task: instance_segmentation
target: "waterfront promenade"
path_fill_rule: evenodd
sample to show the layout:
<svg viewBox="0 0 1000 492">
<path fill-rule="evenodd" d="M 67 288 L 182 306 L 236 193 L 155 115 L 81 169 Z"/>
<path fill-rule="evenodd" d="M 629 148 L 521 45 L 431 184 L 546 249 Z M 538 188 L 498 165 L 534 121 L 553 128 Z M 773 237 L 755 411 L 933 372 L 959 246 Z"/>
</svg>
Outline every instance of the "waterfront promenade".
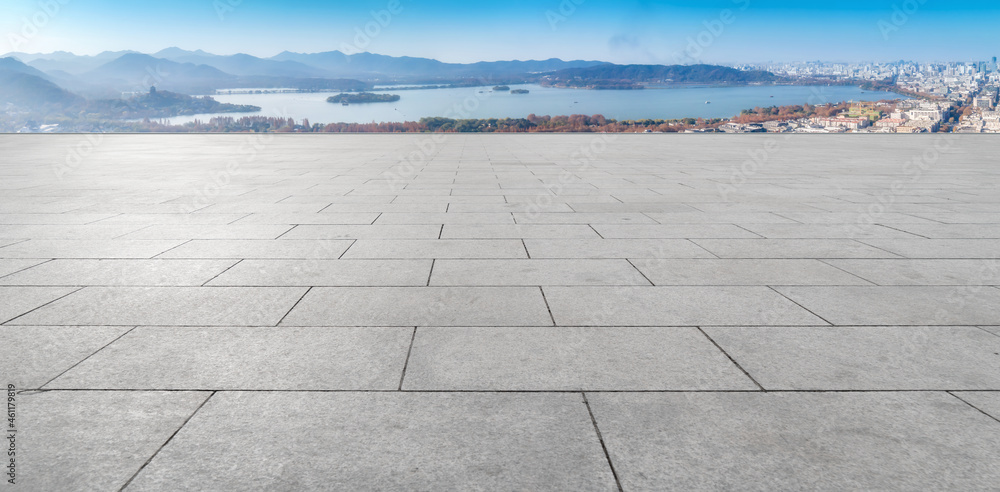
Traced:
<svg viewBox="0 0 1000 492">
<path fill-rule="evenodd" d="M 991 490 L 1000 482 L 1000 142 L 984 136 L 912 135 L 2 135 L 0 140 L 0 383 L 11 388 L 17 487 L 5 483 L 0 490 L 400 490 L 625 490 Z"/>
</svg>

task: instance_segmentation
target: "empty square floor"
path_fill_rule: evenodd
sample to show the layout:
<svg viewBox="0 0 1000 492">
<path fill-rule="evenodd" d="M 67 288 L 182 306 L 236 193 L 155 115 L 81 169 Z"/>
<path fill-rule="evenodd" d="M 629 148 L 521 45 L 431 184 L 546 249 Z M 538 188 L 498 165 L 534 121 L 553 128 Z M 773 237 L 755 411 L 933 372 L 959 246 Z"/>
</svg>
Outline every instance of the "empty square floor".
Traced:
<svg viewBox="0 0 1000 492">
<path fill-rule="evenodd" d="M 15 481 L 22 490 L 581 490 L 991 490 L 1000 482 L 1000 165 L 1000 142 L 983 136 L 891 135 L 233 135 L 109 135 L 95 142 L 82 135 L 3 135 L 0 142 L 0 381 L 6 385 L 16 447 Z"/>
</svg>

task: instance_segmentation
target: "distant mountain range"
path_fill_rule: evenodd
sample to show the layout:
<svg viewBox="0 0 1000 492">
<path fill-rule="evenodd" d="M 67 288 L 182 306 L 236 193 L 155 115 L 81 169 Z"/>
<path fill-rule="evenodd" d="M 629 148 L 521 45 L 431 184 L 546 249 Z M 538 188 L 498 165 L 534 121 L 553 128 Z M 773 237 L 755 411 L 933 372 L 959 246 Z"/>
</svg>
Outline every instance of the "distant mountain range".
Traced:
<svg viewBox="0 0 1000 492">
<path fill-rule="evenodd" d="M 687 84 L 740 84 L 777 82 L 783 79 L 769 72 L 753 70 L 747 71 L 722 66 L 708 65 L 625 65 L 603 64 L 596 66 L 560 70 L 543 75 L 543 81 L 552 85 L 570 87 L 615 88 L 641 88 L 643 84 L 664 84 L 668 85 Z"/>
</svg>

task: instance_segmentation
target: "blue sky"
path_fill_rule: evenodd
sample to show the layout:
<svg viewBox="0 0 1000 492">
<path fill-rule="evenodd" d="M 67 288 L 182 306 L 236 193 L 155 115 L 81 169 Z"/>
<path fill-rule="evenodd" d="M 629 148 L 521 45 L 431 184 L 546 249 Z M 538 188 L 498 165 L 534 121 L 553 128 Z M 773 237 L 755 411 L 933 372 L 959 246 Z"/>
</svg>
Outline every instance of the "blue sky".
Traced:
<svg viewBox="0 0 1000 492">
<path fill-rule="evenodd" d="M 3 0 L 0 6 L 0 51 L 48 52 L 58 50 L 86 54 L 125 49 L 152 52 L 171 46 L 228 54 L 240 52 L 269 57 L 284 50 L 303 52 L 344 50 L 427 57 L 453 62 L 511 59 L 550 58 L 601 60 L 623 63 L 724 63 L 813 60 L 856 61 L 922 60 L 981 60 L 1000 53 L 999 3 L 932 0 L 884 0 L 821 2 L 761 0 L 654 1 L 650 0 L 507 0 L 480 2 L 449 0 L 312 1 L 272 2 L 261 0 L 174 0 L 167 2 L 95 0 Z M 380 26 L 372 12 L 387 11 L 397 1 L 396 14 L 383 15 Z M 375 36 L 358 37 L 365 28 Z"/>
</svg>

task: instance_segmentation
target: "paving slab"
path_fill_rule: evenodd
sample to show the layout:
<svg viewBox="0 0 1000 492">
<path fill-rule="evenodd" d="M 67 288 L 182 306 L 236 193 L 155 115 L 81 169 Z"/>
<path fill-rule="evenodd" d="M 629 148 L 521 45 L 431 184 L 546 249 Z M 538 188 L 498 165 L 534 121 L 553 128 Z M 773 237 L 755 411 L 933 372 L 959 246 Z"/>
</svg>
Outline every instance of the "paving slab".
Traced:
<svg viewBox="0 0 1000 492">
<path fill-rule="evenodd" d="M 37 308 L 76 291 L 78 287 L 0 287 L 0 325 Z"/>
<path fill-rule="evenodd" d="M 444 239 L 517 239 L 540 238 L 597 238 L 601 237 L 589 225 L 577 224 L 558 224 L 554 225 L 542 224 L 483 225 L 445 224 L 440 237 Z"/>
<path fill-rule="evenodd" d="M 571 259 L 576 258 L 584 259 L 615 258 L 718 258 L 705 249 L 686 239 L 525 239 L 524 244 L 531 258 Z"/>
<path fill-rule="evenodd" d="M 543 287 L 547 302 L 558 326 L 692 326 L 715 325 L 829 325 L 826 322 L 767 287 Z"/>
<path fill-rule="evenodd" d="M 245 260 L 216 277 L 206 284 L 212 286 L 424 286 L 431 272 L 432 260 L 422 260 Z"/>
<path fill-rule="evenodd" d="M 978 223 L 976 224 L 910 224 L 897 226 L 900 229 L 926 238 L 937 239 L 996 239 L 1000 238 L 1000 223 Z"/>
<path fill-rule="evenodd" d="M 430 286 L 520 286 L 543 285 L 651 285 L 627 260 L 605 259 L 548 260 L 544 259 L 525 259 L 523 260 L 439 260 L 435 262 L 433 272 L 430 278 Z"/>
<path fill-rule="evenodd" d="M 63 490 L 119 490 L 195 411 L 208 397 L 210 393 L 170 392 L 43 392 L 39 393 L 22 393 L 17 396 L 18 447 L 17 452 L 17 483 L 11 489 L 46 491 Z"/>
<path fill-rule="evenodd" d="M 829 264 L 880 285 L 945 285 L 949 286 L 980 285 L 1000 285 L 1000 259 L 979 260 L 921 259 L 892 259 L 890 260 L 824 260 Z"/>
<path fill-rule="evenodd" d="M 759 491 L 784 490 L 989 490 L 1000 478 L 996 457 L 1000 454 L 1000 424 L 945 392 L 904 393 L 590 393 L 587 397 L 624 490 L 736 490 Z"/>
<path fill-rule="evenodd" d="M 0 285 L 45 286 L 97 286 L 101 285 L 164 286 L 200 286 L 232 266 L 235 262 L 231 260 L 131 260 L 121 259 L 99 260 L 85 260 L 63 259 L 48 262 L 5 277 L 0 278 Z"/>
<path fill-rule="evenodd" d="M 176 240 L 76 240 L 35 239 L 21 242 L 0 248 L 0 258 L 40 258 L 44 259 L 61 258 L 86 258 L 101 259 L 124 258 L 150 258 L 183 244 L 186 241 Z"/>
<path fill-rule="evenodd" d="M 875 246 L 848 239 L 691 239 L 695 243 L 721 258 L 759 258 L 792 259 L 796 258 L 807 259 L 830 258 L 897 258 L 902 256 Z M 877 240 L 865 240 L 871 242 Z"/>
<path fill-rule="evenodd" d="M 640 213 L 554 213 L 538 211 L 526 213 L 514 213 L 514 218 L 518 224 L 656 224 L 656 221 L 645 215 Z"/>
<path fill-rule="evenodd" d="M 394 224 L 510 224 L 515 223 L 511 213 L 462 213 L 452 212 L 446 213 L 382 213 L 375 222 L 375 225 Z"/>
<path fill-rule="evenodd" d="M 21 213 L 17 214 L 9 213 L 4 213 L 0 215 L 0 224 L 86 224 L 101 221 L 115 216 L 115 214 L 88 214 L 66 213 Z"/>
<path fill-rule="evenodd" d="M 175 214 L 125 214 L 109 215 L 102 219 L 93 222 L 96 224 L 124 224 L 157 225 L 223 225 L 233 223 L 248 215 L 246 214 L 209 214 L 177 213 Z M 72 214 L 84 216 L 84 214 Z"/>
<path fill-rule="evenodd" d="M 111 342 L 129 330 L 131 327 L 101 327 L 97 326 L 75 327 L 0 326 L 0 336 L 5 342 L 0 348 L 0 372 L 7 384 L 14 384 L 21 389 L 29 389 L 38 388 Z"/>
<path fill-rule="evenodd" d="M 439 237 L 442 225 L 438 224 L 395 225 L 303 225 L 297 226 L 282 237 L 283 240 L 306 239 L 435 239 Z"/>
<path fill-rule="evenodd" d="M 351 240 L 282 240 L 192 240 L 160 254 L 156 258 L 179 259 L 337 259 L 355 242 Z"/>
<path fill-rule="evenodd" d="M 91 240 L 112 239 L 128 235 L 146 226 L 140 225 L 101 225 L 97 224 L 85 225 L 45 224 L 47 225 L 0 225 L 0 237 L 11 239 L 55 239 L 78 240 Z"/>
<path fill-rule="evenodd" d="M 706 333 L 767 390 L 1000 390 L 1000 339 L 975 327 L 772 327 L 706 328 Z"/>
<path fill-rule="evenodd" d="M 92 325 L 105 326 L 138 325 L 193 326 L 275 326 L 306 292 L 306 288 L 274 287 L 87 287 L 8 323 L 20 325 Z"/>
<path fill-rule="evenodd" d="M 0 282 L 4 277 L 43 263 L 49 260 L 33 259 L 0 259 Z"/>
<path fill-rule="evenodd" d="M 518 240 L 506 239 L 486 240 L 482 239 L 456 240 L 359 240 L 343 255 L 343 259 L 424 259 L 447 258 L 528 258 L 523 242 Z"/>
<path fill-rule="evenodd" d="M 918 234 L 913 234 L 878 224 L 743 224 L 744 228 L 766 238 L 777 239 L 812 239 L 816 238 L 825 239 L 882 238 L 918 238 Z"/>
<path fill-rule="evenodd" d="M 1000 324 L 1000 290 L 976 286 L 969 287 L 883 286 L 868 287 L 854 286 L 820 287 L 774 287 L 781 293 L 812 312 L 835 325 L 910 325 L 914 326 L 931 325 L 989 325 Z"/>
<path fill-rule="evenodd" d="M 145 389 L 178 390 L 193 389 L 216 390 L 395 390 L 399 384 L 412 336 L 412 328 L 244 327 L 139 327 L 47 385 L 45 389 L 109 389 L 126 390 Z"/>
<path fill-rule="evenodd" d="M 797 222 L 785 216 L 767 212 L 749 213 L 714 213 L 692 212 L 676 212 L 672 213 L 646 213 L 646 215 L 662 224 L 748 224 L 771 223 L 782 223 L 793 224 Z"/>
<path fill-rule="evenodd" d="M 902 257 L 912 258 L 941 259 L 976 259 L 1000 259 L 1000 239 L 860 239 L 864 243 L 876 247 Z M 0 248 L 0 254 L 4 251 Z"/>
<path fill-rule="evenodd" d="M 473 288 L 443 287 L 318 287 L 312 289 L 281 323 L 286 326 L 552 326 L 552 321 L 540 290 L 534 287 L 477 287 Z"/>
<path fill-rule="evenodd" d="M 403 385 L 404 390 L 497 391 L 598 390 L 611 391 L 756 390 L 757 386 L 696 328 L 632 328 L 576 327 L 514 328 L 422 327 L 417 329 Z"/>
<path fill-rule="evenodd" d="M 632 264 L 656 285 L 873 285 L 868 281 L 817 260 L 779 259 L 632 259 Z"/>
<path fill-rule="evenodd" d="M 730 224 L 682 224 L 628 225 L 606 224 L 596 224 L 592 226 L 603 238 L 612 239 L 651 239 L 674 238 L 760 238 L 761 236 L 738 226 Z"/>
<path fill-rule="evenodd" d="M 136 478 L 128 490 L 161 490 L 166 483 L 174 490 L 302 490 L 325 489 L 348 490 L 497 490 L 515 487 L 530 490 L 612 491 L 617 487 L 580 394 L 506 394 L 294 393 L 222 393 L 215 395 Z"/>
</svg>

